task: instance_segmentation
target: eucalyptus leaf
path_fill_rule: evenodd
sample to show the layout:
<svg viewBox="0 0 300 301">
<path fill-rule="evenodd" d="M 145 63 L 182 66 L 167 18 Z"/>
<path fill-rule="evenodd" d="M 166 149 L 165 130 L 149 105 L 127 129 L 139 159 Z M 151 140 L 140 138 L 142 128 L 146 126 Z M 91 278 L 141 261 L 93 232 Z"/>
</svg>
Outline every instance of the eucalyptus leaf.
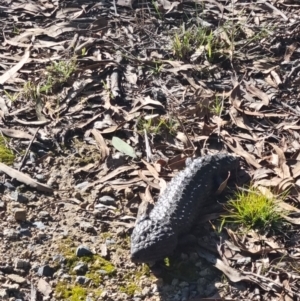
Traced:
<svg viewBox="0 0 300 301">
<path fill-rule="evenodd" d="M 114 148 L 123 153 L 133 158 L 136 158 L 137 156 L 133 148 L 128 144 L 121 139 L 115 136 L 112 139 L 112 144 L 114 147 Z"/>
</svg>

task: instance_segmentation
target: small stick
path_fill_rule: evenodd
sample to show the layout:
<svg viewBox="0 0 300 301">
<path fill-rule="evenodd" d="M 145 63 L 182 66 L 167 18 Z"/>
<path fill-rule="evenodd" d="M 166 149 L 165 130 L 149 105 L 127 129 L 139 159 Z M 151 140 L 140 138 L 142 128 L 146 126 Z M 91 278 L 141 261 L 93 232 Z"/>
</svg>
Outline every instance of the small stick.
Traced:
<svg viewBox="0 0 300 301">
<path fill-rule="evenodd" d="M 23 166 L 29 151 L 29 149 L 30 149 L 33 142 L 40 128 L 38 127 L 34 135 L 29 144 L 27 148 L 24 156 L 20 165 L 18 169 L 19 172 Z"/>
</svg>

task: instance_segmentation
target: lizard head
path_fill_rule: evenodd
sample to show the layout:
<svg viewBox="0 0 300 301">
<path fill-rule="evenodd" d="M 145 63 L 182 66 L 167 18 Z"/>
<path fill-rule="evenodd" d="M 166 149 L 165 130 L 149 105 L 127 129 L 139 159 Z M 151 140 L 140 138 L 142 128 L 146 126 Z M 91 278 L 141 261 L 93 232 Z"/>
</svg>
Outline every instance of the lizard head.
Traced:
<svg viewBox="0 0 300 301">
<path fill-rule="evenodd" d="M 136 224 L 131 236 L 131 261 L 135 263 L 148 263 L 157 261 L 163 259 L 169 255 L 175 248 L 177 244 L 177 238 L 173 231 L 168 227 L 162 224 L 157 223 L 152 221 L 146 214 L 145 216 L 141 217 Z"/>
</svg>

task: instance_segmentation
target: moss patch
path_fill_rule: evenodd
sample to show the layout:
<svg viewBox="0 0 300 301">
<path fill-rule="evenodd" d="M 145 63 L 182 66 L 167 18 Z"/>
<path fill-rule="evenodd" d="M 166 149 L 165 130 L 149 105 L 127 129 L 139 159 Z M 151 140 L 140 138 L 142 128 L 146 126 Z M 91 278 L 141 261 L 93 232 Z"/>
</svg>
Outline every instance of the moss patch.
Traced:
<svg viewBox="0 0 300 301">
<path fill-rule="evenodd" d="M 141 292 L 141 288 L 136 284 L 140 279 L 143 276 L 151 277 L 150 274 L 150 269 L 148 265 L 144 264 L 143 265 L 138 267 L 135 273 L 130 273 L 126 275 L 123 277 L 124 283 L 124 284 L 119 287 L 120 292 L 126 293 L 127 295 L 132 296 L 137 292 Z"/>
<path fill-rule="evenodd" d="M 64 281 L 60 282 L 58 282 L 58 283 L 55 290 L 56 296 L 58 298 L 64 300 L 74 301 L 85 300 L 87 295 L 87 289 L 82 287 L 78 285 L 71 285 L 67 283 Z"/>
<path fill-rule="evenodd" d="M 125 286 L 122 286 L 119 288 L 121 292 L 125 293 L 130 296 L 133 296 L 135 292 L 140 290 L 140 289 L 136 284 L 132 282 L 133 283 L 129 283 Z"/>
<path fill-rule="evenodd" d="M 6 143 L 7 139 L 4 139 L 6 138 L 0 136 L 0 162 L 4 163 L 8 165 L 9 165 L 13 164 L 15 157 L 12 151 L 8 148 L 7 149 Z"/>
<path fill-rule="evenodd" d="M 84 276 L 91 279 L 91 283 L 89 283 L 88 287 L 82 285 L 74 284 L 70 284 L 65 281 L 60 281 L 57 285 L 55 291 L 57 298 L 61 300 L 75 301 L 84 300 L 88 293 L 96 297 L 101 295 L 102 291 L 99 287 L 103 281 L 102 276 L 113 275 L 116 270 L 113 264 L 103 258 L 99 255 L 84 256 L 80 257 L 76 256 L 75 253 L 76 248 L 75 247 L 72 240 L 69 238 L 62 241 L 58 248 L 61 253 L 66 259 L 66 265 L 68 269 L 68 274 L 73 275 L 73 281 L 75 280 L 76 274 L 72 269 L 80 262 L 85 262 L 88 266 L 88 271 Z"/>
</svg>

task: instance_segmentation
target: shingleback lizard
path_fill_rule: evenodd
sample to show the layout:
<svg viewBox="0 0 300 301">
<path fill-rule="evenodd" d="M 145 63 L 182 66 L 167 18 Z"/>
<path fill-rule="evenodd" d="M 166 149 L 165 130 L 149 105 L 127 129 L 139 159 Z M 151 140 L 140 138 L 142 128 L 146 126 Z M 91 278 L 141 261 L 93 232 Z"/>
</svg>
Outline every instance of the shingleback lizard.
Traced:
<svg viewBox="0 0 300 301">
<path fill-rule="evenodd" d="M 188 232 L 201 212 L 202 205 L 207 202 L 218 187 L 218 179 L 220 175 L 238 168 L 238 158 L 232 155 L 220 153 L 215 155 L 209 155 L 191 160 L 187 160 L 186 167 L 173 178 L 159 197 L 158 200 L 149 214 L 145 214 L 139 217 L 133 230 L 131 237 L 131 260 L 136 263 L 141 262 L 154 262 L 164 258 L 171 254 L 177 246 L 178 238 Z"/>
</svg>

